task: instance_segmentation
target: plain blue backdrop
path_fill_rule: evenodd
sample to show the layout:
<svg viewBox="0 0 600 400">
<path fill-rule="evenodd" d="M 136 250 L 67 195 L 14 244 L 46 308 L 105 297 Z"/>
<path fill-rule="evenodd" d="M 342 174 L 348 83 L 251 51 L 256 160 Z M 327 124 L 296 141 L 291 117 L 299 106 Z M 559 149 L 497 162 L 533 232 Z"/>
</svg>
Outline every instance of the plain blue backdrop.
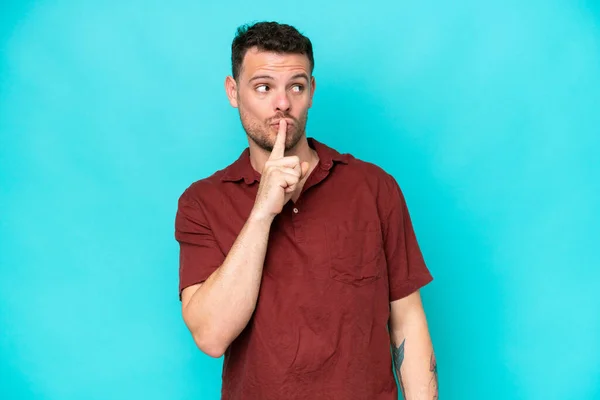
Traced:
<svg viewBox="0 0 600 400">
<path fill-rule="evenodd" d="M 228 105 L 222 82 L 230 70 L 230 44 L 238 24 L 271 19 L 292 24 L 314 41 L 317 87 L 307 133 L 338 150 L 378 164 L 395 176 L 405 193 L 421 249 L 436 280 L 422 291 L 438 361 L 441 398 L 445 400 L 484 399 L 600 399 L 600 213 L 600 5 L 598 1 L 371 1 L 367 2 L 183 1 L 2 1 L 0 9 L 0 399 L 112 400 L 219 399 L 222 360 L 209 358 L 197 350 L 182 321 L 178 296 L 178 247 L 173 235 L 177 198 L 188 185 L 231 163 L 247 144 L 236 110 Z"/>
</svg>

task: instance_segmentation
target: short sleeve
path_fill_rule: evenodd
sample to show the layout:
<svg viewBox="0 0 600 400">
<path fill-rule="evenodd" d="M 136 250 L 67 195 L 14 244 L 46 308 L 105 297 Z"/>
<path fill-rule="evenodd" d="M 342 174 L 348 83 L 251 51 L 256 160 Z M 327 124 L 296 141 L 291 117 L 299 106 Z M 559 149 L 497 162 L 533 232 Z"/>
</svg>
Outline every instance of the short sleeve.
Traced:
<svg viewBox="0 0 600 400">
<path fill-rule="evenodd" d="M 199 202 L 192 198 L 188 188 L 179 199 L 175 222 L 175 237 L 180 246 L 179 265 L 179 297 L 181 301 L 181 293 L 186 287 L 203 282 L 224 262 L 225 256 L 218 246 L 212 230 L 208 223 L 204 211 Z"/>
<path fill-rule="evenodd" d="M 405 297 L 431 282 L 433 278 L 425 263 L 414 232 L 406 202 L 399 186 L 394 178 L 388 173 L 387 177 L 385 195 L 386 213 L 384 214 L 383 227 L 384 244 L 388 268 L 390 302 Z"/>
</svg>

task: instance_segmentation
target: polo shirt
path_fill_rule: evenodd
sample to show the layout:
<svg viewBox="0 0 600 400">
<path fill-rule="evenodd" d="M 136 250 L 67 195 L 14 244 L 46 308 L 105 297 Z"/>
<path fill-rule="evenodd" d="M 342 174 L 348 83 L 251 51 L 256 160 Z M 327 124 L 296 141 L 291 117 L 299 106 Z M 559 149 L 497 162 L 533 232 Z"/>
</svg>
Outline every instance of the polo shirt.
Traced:
<svg viewBox="0 0 600 400">
<path fill-rule="evenodd" d="M 221 398 L 225 400 L 250 399 L 337 399 L 398 399 L 398 392 L 393 373 L 388 326 L 390 302 L 405 297 L 433 280 L 418 245 L 404 197 L 395 179 L 378 166 L 338 152 L 312 138 L 308 138 L 309 146 L 318 152 L 319 162 L 307 179 L 297 202 L 289 201 L 272 222 L 256 308 L 246 327 L 230 345 L 224 355 Z M 205 281 L 223 262 L 252 210 L 261 176 L 251 166 L 248 147 L 235 162 L 207 178 L 194 182 L 180 195 L 175 222 L 175 236 L 180 245 L 179 294 L 185 287 Z"/>
</svg>

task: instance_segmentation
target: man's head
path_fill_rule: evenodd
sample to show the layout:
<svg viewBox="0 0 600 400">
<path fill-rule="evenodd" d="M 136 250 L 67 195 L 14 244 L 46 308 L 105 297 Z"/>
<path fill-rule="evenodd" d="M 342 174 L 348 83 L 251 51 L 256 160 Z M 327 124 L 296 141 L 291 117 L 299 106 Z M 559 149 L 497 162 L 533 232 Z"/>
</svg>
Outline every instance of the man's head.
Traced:
<svg viewBox="0 0 600 400">
<path fill-rule="evenodd" d="M 252 25 L 246 25 L 239 28 L 232 44 L 232 76 L 227 77 L 225 84 L 228 97 L 231 105 L 238 108 L 242 124 L 249 138 L 262 149 L 271 151 L 276 137 L 279 119 L 285 118 L 287 122 L 286 150 L 292 149 L 305 135 L 308 110 L 311 106 L 316 82 L 312 76 L 314 65 L 312 45 L 309 39 L 298 32 L 294 27 L 274 22 L 263 22 Z"/>
</svg>

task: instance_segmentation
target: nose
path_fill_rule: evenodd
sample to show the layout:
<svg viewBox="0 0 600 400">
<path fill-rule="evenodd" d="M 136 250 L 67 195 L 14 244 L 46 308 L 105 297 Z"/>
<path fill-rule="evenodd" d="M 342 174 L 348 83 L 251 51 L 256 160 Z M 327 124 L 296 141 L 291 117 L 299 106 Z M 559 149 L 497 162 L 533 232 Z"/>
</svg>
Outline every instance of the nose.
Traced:
<svg viewBox="0 0 600 400">
<path fill-rule="evenodd" d="M 276 111 L 280 111 L 286 113 L 288 112 L 291 106 L 291 102 L 289 100 L 288 95 L 289 94 L 285 91 L 282 92 L 277 94 L 275 98 L 275 109 Z"/>
</svg>

